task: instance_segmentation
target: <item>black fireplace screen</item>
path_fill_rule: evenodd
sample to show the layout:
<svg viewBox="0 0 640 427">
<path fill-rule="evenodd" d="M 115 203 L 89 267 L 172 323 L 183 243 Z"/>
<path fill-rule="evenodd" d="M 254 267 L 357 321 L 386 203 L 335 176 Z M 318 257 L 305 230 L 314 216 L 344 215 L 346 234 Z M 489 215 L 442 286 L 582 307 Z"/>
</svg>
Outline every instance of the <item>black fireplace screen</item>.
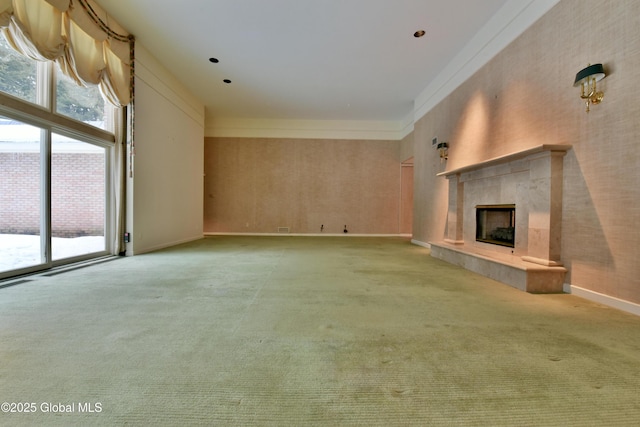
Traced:
<svg viewBox="0 0 640 427">
<path fill-rule="evenodd" d="M 515 247 L 515 205 L 510 204 L 504 205 L 480 205 L 476 206 L 476 241 L 511 247 Z"/>
</svg>

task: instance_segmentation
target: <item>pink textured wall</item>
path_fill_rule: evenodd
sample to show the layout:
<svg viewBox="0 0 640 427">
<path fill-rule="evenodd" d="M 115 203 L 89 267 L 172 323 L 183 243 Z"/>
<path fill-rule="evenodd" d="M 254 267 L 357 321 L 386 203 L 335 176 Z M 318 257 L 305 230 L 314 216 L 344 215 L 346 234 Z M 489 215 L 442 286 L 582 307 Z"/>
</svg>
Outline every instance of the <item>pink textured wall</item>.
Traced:
<svg viewBox="0 0 640 427">
<path fill-rule="evenodd" d="M 205 138 L 205 177 L 204 232 L 231 232 L 276 233 L 279 227 L 289 227 L 291 233 L 320 233 L 323 224 L 325 233 L 342 233 L 345 224 L 351 234 L 398 234 L 401 230 L 400 206 L 401 202 L 401 165 L 399 157 L 399 141 L 324 140 L 306 139 L 232 138 Z"/>
<path fill-rule="evenodd" d="M 572 144 L 572 148 L 564 159 L 564 176 L 561 259 L 570 272 L 565 281 L 569 284 L 640 304 L 640 271 L 636 257 L 640 250 L 640 234 L 635 224 L 640 223 L 640 101 L 640 89 L 634 84 L 640 75 L 640 3 L 636 0 L 562 0 L 535 24 L 414 125 L 414 170 L 415 174 L 414 239 L 424 242 L 443 240 L 447 209 L 447 181 L 434 175 L 446 168 L 452 169 L 541 144 Z M 609 75 L 599 84 L 605 93 L 604 100 L 587 114 L 573 82 L 576 73 L 588 63 L 603 63 Z M 435 135 L 450 142 L 449 159 L 446 165 L 441 165 L 429 142 Z"/>
<path fill-rule="evenodd" d="M 405 234 L 412 234 L 413 212 L 413 189 L 414 185 L 413 180 L 414 171 L 413 170 L 413 164 L 403 164 L 401 172 L 401 184 L 400 229 L 400 233 Z"/>
</svg>

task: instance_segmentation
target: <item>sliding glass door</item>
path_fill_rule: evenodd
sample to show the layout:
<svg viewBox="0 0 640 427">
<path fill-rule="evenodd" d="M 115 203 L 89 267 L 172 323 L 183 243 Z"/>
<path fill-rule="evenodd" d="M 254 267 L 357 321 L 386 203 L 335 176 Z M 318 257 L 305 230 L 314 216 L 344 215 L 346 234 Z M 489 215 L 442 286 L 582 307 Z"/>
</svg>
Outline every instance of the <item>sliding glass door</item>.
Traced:
<svg viewBox="0 0 640 427">
<path fill-rule="evenodd" d="M 107 168 L 110 148 L 94 142 L 87 142 L 5 117 L 0 117 L 0 278 L 49 268 L 55 265 L 107 253 Z"/>
<path fill-rule="evenodd" d="M 52 137 L 51 164 L 51 219 L 52 257 L 54 261 L 88 254 L 105 250 L 105 212 L 106 190 L 105 184 L 106 168 L 106 148 L 54 133 Z"/>
<path fill-rule="evenodd" d="M 47 184 L 43 177 L 44 161 L 43 150 L 46 134 L 42 129 L 0 116 L 0 274 L 12 270 L 20 270 L 46 264 L 46 237 L 43 206 L 45 202 L 43 187 Z"/>
</svg>

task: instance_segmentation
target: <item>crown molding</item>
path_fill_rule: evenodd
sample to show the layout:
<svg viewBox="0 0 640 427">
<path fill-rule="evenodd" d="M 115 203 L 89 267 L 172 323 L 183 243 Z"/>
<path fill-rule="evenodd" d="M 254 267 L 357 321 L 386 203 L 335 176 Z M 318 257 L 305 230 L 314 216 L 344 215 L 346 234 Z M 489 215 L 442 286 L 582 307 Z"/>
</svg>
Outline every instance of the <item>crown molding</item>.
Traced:
<svg viewBox="0 0 640 427">
<path fill-rule="evenodd" d="M 315 139 L 342 139 L 373 140 L 399 140 L 403 138 L 407 125 L 404 121 L 359 121 L 337 120 L 305 120 L 271 119 L 214 118 L 208 118 L 205 133 L 205 137 L 286 138 Z"/>
</svg>

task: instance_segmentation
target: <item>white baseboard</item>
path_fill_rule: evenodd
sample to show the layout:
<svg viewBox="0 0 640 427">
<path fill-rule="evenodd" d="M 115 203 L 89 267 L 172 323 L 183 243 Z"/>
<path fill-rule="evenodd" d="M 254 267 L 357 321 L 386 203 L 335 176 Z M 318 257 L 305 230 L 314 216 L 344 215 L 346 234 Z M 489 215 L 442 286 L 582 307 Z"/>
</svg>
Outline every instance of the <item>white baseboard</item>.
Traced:
<svg viewBox="0 0 640 427">
<path fill-rule="evenodd" d="M 133 256 L 151 252 L 182 244 L 202 239 L 203 237 L 202 235 L 198 235 L 174 241 L 135 250 L 130 249 L 132 243 L 127 243 L 126 253 L 125 251 L 126 256 Z"/>
<path fill-rule="evenodd" d="M 573 295 L 598 303 L 640 316 L 640 304 L 635 303 L 610 296 L 569 284 L 564 284 L 564 291 Z"/>
<path fill-rule="evenodd" d="M 219 235 L 230 236 L 290 236 L 317 237 L 403 237 L 408 238 L 412 236 L 409 234 L 366 234 L 344 233 L 252 233 L 230 232 L 205 232 L 204 236 L 215 236 Z"/>
<path fill-rule="evenodd" d="M 411 241 L 412 244 L 424 247 L 430 249 L 431 247 L 432 246 L 428 243 L 413 239 Z"/>
</svg>

